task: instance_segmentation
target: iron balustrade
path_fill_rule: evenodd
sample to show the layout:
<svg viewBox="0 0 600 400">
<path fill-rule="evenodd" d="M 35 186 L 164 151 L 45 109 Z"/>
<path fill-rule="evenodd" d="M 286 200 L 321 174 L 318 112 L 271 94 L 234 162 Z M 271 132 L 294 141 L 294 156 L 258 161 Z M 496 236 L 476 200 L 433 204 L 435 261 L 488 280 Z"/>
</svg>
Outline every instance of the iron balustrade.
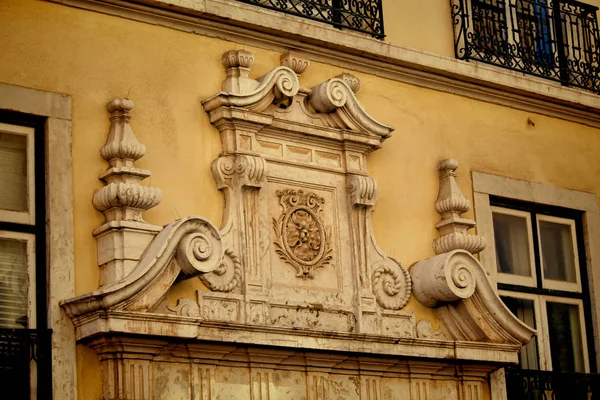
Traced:
<svg viewBox="0 0 600 400">
<path fill-rule="evenodd" d="M 455 53 L 457 58 L 465 60 L 475 60 L 517 71 L 560 82 L 564 85 L 577 87 L 600 93 L 600 37 L 598 29 L 597 12 L 598 8 L 573 0 L 451 0 L 451 10 L 455 31 Z"/>
<path fill-rule="evenodd" d="M 596 374 L 574 373 L 565 373 L 549 371 L 531 370 L 525 370 L 514 368 L 506 368 L 505 371 L 506 376 L 507 400 L 579 400 L 600 399 L 600 375 Z"/>
<path fill-rule="evenodd" d="M 50 357 L 49 357 L 51 330 L 19 329 L 0 329 L 0 385 L 6 394 L 15 399 L 29 399 L 32 390 L 37 390 L 37 399 L 51 399 L 51 382 L 49 382 L 50 373 Z"/>
<path fill-rule="evenodd" d="M 252 4 L 286 13 L 299 16 L 313 20 L 327 23 L 341 29 L 347 29 L 369 34 L 376 38 L 381 39 L 385 37 L 384 33 L 382 0 L 237 0 L 245 3 Z"/>
</svg>

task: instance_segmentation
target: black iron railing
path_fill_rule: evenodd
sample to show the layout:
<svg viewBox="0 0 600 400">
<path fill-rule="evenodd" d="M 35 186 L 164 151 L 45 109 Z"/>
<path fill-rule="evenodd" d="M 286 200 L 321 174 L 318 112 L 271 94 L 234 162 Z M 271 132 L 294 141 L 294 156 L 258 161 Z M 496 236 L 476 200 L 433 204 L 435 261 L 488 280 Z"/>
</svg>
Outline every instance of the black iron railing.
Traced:
<svg viewBox="0 0 600 400">
<path fill-rule="evenodd" d="M 38 392 L 37 399 L 43 399 L 52 398 L 47 394 L 51 393 L 50 370 L 50 361 L 49 357 L 51 330 L 13 329 L 0 329 L 0 387 L 14 399 L 29 399 L 32 391 Z"/>
<path fill-rule="evenodd" d="M 564 85 L 577 87 L 600 93 L 600 37 L 598 28 L 597 13 L 598 8 L 573 0 L 451 0 L 452 16 L 455 28 L 455 51 L 457 59 L 476 60 L 560 82 Z"/>
<path fill-rule="evenodd" d="M 383 22 L 382 0 L 237 0 L 242 2 L 257 5 L 263 7 L 306 18 L 327 23 L 341 29 L 348 29 L 369 34 L 379 39 L 385 38 Z"/>
<path fill-rule="evenodd" d="M 579 400 L 600 399 L 600 375 L 596 374 L 574 373 L 564 373 L 548 371 L 528 370 L 524 370 L 512 368 L 505 369 L 506 376 L 507 394 L 507 400 Z"/>
</svg>

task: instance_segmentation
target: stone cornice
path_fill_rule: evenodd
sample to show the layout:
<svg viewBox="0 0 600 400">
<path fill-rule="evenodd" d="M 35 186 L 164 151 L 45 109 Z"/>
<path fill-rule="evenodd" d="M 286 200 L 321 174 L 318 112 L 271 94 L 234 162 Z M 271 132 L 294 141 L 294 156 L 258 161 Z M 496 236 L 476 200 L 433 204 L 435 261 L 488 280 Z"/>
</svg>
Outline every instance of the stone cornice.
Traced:
<svg viewBox="0 0 600 400">
<path fill-rule="evenodd" d="M 481 361 L 505 364 L 516 362 L 521 345 L 496 343 L 466 342 L 438 339 L 402 338 L 369 334 L 322 332 L 307 329 L 252 326 L 228 322 L 208 321 L 197 318 L 133 312 L 129 311 L 97 311 L 74 320 L 78 340 L 89 340 L 106 334 L 156 336 L 167 342 L 173 339 L 189 339 L 246 345 L 259 345 L 290 348 L 301 348 L 305 350 L 322 350 L 392 356 L 414 357 L 434 359 Z"/>
<path fill-rule="evenodd" d="M 112 0 L 49 0 L 61 3 L 185 31 L 221 38 L 259 47 L 280 51 L 290 48 L 302 50 L 310 59 L 416 85 L 567 120 L 600 128 L 600 97 L 582 90 L 562 87 L 560 84 L 476 62 L 466 62 L 401 47 L 348 31 L 340 31 L 327 25 L 245 4 L 234 0 L 140 0 L 135 3 Z M 328 38 L 326 42 L 316 38 Z"/>
</svg>

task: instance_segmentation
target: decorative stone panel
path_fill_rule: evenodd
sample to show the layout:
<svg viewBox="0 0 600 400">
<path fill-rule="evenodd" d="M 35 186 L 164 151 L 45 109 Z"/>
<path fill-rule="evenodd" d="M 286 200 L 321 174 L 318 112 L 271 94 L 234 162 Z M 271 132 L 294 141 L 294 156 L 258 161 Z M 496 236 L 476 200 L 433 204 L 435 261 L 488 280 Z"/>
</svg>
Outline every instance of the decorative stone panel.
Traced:
<svg viewBox="0 0 600 400">
<path fill-rule="evenodd" d="M 101 178 L 108 184 L 94 196 L 94 205 L 107 216 L 106 232 L 118 234 L 126 228 L 149 231 L 145 245 L 127 232 L 121 239 L 123 249 L 135 248 L 137 253 L 121 265 L 117 246 L 108 247 L 97 230 L 99 253 L 108 253 L 103 283 L 99 290 L 61 302 L 74 323 L 78 340 L 97 350 L 103 370 L 105 400 L 168 398 L 219 399 L 356 399 L 385 400 L 394 398 L 433 399 L 441 392 L 447 399 L 482 398 L 483 377 L 455 369 L 464 360 L 487 372 L 516 360 L 521 345 L 534 333 L 514 317 L 494 294 L 479 263 L 467 251 L 456 249 L 415 264 L 409 272 L 377 246 L 370 219 L 378 198 L 377 184 L 365 168 L 367 155 L 381 146 L 394 129 L 372 119 L 356 99 L 361 81 L 347 72 L 310 88 L 302 87 L 298 77 L 307 73 L 309 63 L 300 53 L 283 54 L 280 65 L 258 79 L 250 77 L 254 56 L 245 50 L 231 50 L 221 57 L 227 74 L 221 92 L 203 101 L 202 106 L 221 137 L 222 153 L 211 165 L 217 188 L 224 193 L 225 207 L 220 229 L 202 217 L 190 216 L 152 230 L 141 218 L 143 211 L 159 203 L 159 190 L 139 190 L 140 198 L 115 195 L 109 187 L 119 178 L 133 189 L 147 173 L 132 166 L 146 150 L 136 141 L 128 121 L 132 103 L 124 99 L 110 103 L 111 129 L 103 154 L 111 167 Z M 437 208 L 443 218 L 439 225 L 443 240 L 448 229 L 463 238 L 470 223 L 459 216 L 468 208 L 453 178 L 457 163 L 441 163 L 440 193 Z M 443 325 L 436 331 L 428 320 L 417 323 L 415 313 L 403 310 L 412 295 L 425 306 L 436 308 Z M 166 302 L 173 283 L 198 278 L 208 290 L 198 290 L 193 298 L 179 298 L 174 305 Z M 464 241 L 451 239 L 452 248 Z"/>
</svg>

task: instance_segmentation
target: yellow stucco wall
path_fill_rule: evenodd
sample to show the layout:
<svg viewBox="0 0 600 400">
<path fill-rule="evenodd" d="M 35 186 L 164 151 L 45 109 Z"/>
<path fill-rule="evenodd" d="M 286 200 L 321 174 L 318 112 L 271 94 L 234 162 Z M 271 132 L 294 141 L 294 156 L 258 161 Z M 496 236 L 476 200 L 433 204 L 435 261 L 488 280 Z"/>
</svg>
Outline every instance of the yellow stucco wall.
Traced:
<svg viewBox="0 0 600 400">
<path fill-rule="evenodd" d="M 383 0 L 384 29 L 386 36 L 385 41 L 393 45 L 410 48 L 447 57 L 454 58 L 453 35 L 453 28 L 450 10 L 450 0 Z"/>
<path fill-rule="evenodd" d="M 73 98 L 73 143 L 75 238 L 75 291 L 78 295 L 97 289 L 96 243 L 90 232 L 103 222 L 103 216 L 92 208 L 92 193 L 102 185 L 96 178 L 107 167 L 99 154 L 109 127 L 105 105 L 112 98 L 129 96 L 135 103 L 132 125 L 139 140 L 147 146 L 148 153 L 137 165 L 152 170 L 151 184 L 164 190 L 164 199 L 159 206 L 144 215 L 149 222 L 162 225 L 182 216 L 200 214 L 219 225 L 223 201 L 210 174 L 210 162 L 218 156 L 220 148 L 219 138 L 200 105 L 200 101 L 219 91 L 224 74 L 220 61 L 222 52 L 234 48 L 245 48 L 257 56 L 252 75 L 257 78 L 279 64 L 279 53 L 51 3 L 32 0 L 2 0 L 0 5 L 0 45 L 3 60 L 0 64 L 0 81 L 47 91 L 66 93 Z M 436 165 L 441 158 L 454 157 L 461 162 L 459 184 L 468 198 L 472 198 L 470 171 L 475 170 L 600 194 L 600 132 L 590 127 L 354 72 L 363 82 L 358 98 L 375 118 L 394 127 L 396 131 L 381 149 L 370 156 L 369 169 L 379 186 L 380 196 L 373 218 L 376 236 L 381 247 L 406 266 L 433 255 L 431 244 L 437 233 L 434 226 L 438 219 L 434 206 L 438 185 Z M 391 42 L 402 36 L 406 45 L 452 57 L 452 45 L 433 36 L 417 34 L 419 26 L 431 26 L 434 33 L 451 30 L 450 21 L 441 23 L 449 9 L 446 0 L 432 0 L 426 24 L 415 18 L 421 11 L 414 1 L 386 0 L 386 28 Z M 98 365 L 93 351 L 80 346 L 78 353 L 79 395 L 80 400 L 100 398 Z M 300 81 L 305 86 L 310 87 L 338 74 L 344 70 L 314 62 Z M 412 300 L 406 309 L 416 311 L 419 318 L 434 319 L 433 314 Z M 189 291 L 193 289 L 187 282 L 178 290 Z M 398 10 L 398 18 L 393 20 L 389 9 Z M 527 125 L 528 118 L 535 122 L 535 126 Z"/>
</svg>

